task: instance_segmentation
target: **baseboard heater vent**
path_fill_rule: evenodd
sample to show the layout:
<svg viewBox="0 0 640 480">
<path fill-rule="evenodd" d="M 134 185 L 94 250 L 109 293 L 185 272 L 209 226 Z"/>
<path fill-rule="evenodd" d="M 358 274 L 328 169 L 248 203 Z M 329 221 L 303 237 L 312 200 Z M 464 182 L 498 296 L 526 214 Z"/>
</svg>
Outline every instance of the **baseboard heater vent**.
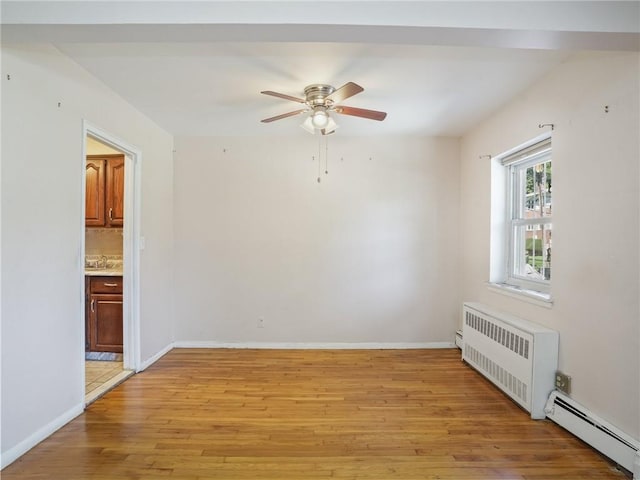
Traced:
<svg viewBox="0 0 640 480">
<path fill-rule="evenodd" d="M 581 405 L 558 391 L 553 391 L 549 398 L 545 410 L 547 417 L 558 424 L 620 465 L 634 474 L 634 479 L 640 480 L 640 443 L 631 437 L 587 410 Z"/>
<path fill-rule="evenodd" d="M 550 393 L 554 388 L 555 373 L 557 369 L 558 349 L 558 332 L 507 314 L 495 311 L 484 305 L 477 303 L 463 303 L 463 360 L 476 369 L 530 413 L 533 419 L 545 419 L 545 406 Z"/>
</svg>

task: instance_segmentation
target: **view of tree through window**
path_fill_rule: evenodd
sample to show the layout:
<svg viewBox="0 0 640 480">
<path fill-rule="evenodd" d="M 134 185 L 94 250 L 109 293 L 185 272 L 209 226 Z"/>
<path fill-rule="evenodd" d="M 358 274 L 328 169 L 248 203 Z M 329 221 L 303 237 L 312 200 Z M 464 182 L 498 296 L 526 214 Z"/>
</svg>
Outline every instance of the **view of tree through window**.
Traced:
<svg viewBox="0 0 640 480">
<path fill-rule="evenodd" d="M 526 188 L 524 197 L 523 218 L 527 219 L 550 218 L 552 214 L 552 161 L 547 160 L 528 167 L 522 174 L 526 175 Z M 535 278 L 539 280 L 550 280 L 551 274 L 551 224 L 540 223 L 527 225 L 524 240 L 524 259 L 520 262 L 525 271 L 519 272 L 530 278 Z"/>
</svg>

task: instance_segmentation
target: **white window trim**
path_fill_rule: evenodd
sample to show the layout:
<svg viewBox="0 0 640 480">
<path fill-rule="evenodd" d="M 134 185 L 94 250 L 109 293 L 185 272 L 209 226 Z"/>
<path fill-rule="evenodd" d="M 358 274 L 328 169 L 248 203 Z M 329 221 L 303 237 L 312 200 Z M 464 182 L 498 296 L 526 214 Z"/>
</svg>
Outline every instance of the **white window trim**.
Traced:
<svg viewBox="0 0 640 480">
<path fill-rule="evenodd" d="M 511 274 L 511 250 L 509 246 L 513 240 L 512 225 L 511 219 L 513 204 L 513 193 L 511 189 L 513 183 L 509 177 L 510 166 L 515 163 L 519 163 L 520 159 L 515 157 L 506 162 L 504 161 L 516 153 L 540 143 L 551 139 L 551 132 L 547 132 L 492 158 L 492 174 L 491 241 L 490 264 L 490 278 L 487 284 L 492 291 L 516 298 L 541 306 L 549 308 L 553 305 L 551 293 L 551 284 L 547 282 L 539 282 L 529 279 L 516 279 Z M 553 223 L 553 219 L 543 218 L 534 219 L 521 219 L 517 221 L 523 225 Z M 523 164 L 535 163 L 539 155 L 532 158 Z"/>
<path fill-rule="evenodd" d="M 501 294 L 510 297 L 519 299 L 535 305 L 550 308 L 553 306 L 553 300 L 550 294 L 532 290 L 520 288 L 516 286 L 502 283 L 487 282 L 488 288 L 493 292 Z"/>
</svg>

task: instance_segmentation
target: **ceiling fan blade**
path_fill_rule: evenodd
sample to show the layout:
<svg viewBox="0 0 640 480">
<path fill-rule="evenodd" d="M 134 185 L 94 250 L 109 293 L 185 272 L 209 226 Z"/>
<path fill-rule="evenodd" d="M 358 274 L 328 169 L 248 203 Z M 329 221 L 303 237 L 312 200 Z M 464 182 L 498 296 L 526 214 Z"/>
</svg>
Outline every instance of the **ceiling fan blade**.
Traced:
<svg viewBox="0 0 640 480">
<path fill-rule="evenodd" d="M 353 96 L 363 91 L 363 87 L 360 86 L 352 82 L 349 82 L 344 85 L 336 90 L 331 94 L 326 97 L 326 98 L 334 103 L 339 103 L 344 100 Z"/>
<path fill-rule="evenodd" d="M 335 112 L 340 114 L 353 116 L 365 118 L 380 121 L 384 120 L 388 114 L 386 112 L 364 109 L 352 107 L 344 106 L 339 106 L 335 108 Z"/>
<path fill-rule="evenodd" d="M 261 91 L 262 94 L 268 95 L 288 100 L 300 103 L 305 103 L 306 100 L 280 93 L 272 91 Z"/>
<path fill-rule="evenodd" d="M 306 109 L 301 109 L 283 114 L 261 120 L 262 123 L 269 123 L 278 120 L 297 115 L 301 113 L 305 112 L 309 109 L 304 108 Z"/>
</svg>

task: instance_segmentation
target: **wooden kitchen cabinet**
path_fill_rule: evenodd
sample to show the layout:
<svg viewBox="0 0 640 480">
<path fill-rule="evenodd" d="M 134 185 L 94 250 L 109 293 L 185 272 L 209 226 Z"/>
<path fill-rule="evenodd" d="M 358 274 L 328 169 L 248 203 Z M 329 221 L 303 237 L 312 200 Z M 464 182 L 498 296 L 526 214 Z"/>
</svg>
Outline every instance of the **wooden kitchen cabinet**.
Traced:
<svg viewBox="0 0 640 480">
<path fill-rule="evenodd" d="M 111 158 L 107 161 L 105 197 L 106 226 L 123 226 L 124 220 L 124 170 L 125 172 L 124 155 L 119 158 Z"/>
<path fill-rule="evenodd" d="M 87 157 L 86 168 L 86 186 L 85 209 L 85 226 L 105 226 L 105 164 L 106 162 L 104 158 L 91 158 Z"/>
<path fill-rule="evenodd" d="M 89 227 L 95 226 L 102 227 L 122 227 L 124 222 L 124 176 L 125 166 L 124 155 L 117 154 L 113 155 L 88 155 L 86 165 L 85 225 Z"/>
<path fill-rule="evenodd" d="M 87 341 L 88 351 L 99 352 L 110 352 L 123 353 L 123 309 L 122 276 L 92 276 L 87 279 Z"/>
</svg>

